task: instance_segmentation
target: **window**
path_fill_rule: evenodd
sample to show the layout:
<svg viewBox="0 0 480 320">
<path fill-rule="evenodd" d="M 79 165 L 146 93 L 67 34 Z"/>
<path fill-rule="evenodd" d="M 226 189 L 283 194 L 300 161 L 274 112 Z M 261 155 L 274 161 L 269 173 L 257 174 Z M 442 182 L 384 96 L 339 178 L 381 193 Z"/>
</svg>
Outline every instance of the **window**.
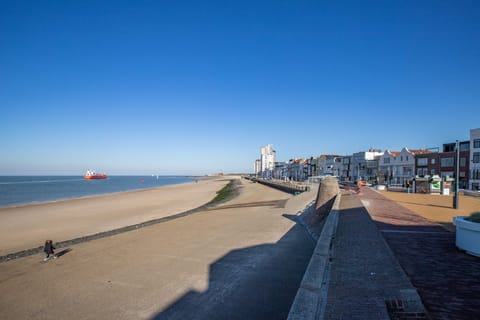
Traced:
<svg viewBox="0 0 480 320">
<path fill-rule="evenodd" d="M 428 158 L 420 158 L 418 159 L 417 160 L 417 165 L 420 166 L 424 166 L 428 165 Z"/>
<path fill-rule="evenodd" d="M 408 155 L 407 157 L 406 155 L 406 161 L 410 160 L 409 159 Z"/>
<path fill-rule="evenodd" d="M 422 174 L 423 176 L 423 169 L 422 168 L 418 168 L 417 171 L 417 175 L 421 176 Z"/>
<path fill-rule="evenodd" d="M 431 162 L 432 165 L 436 163 L 436 162 L 434 158 L 433 159 L 432 157 Z"/>
<path fill-rule="evenodd" d="M 403 161 L 403 157 L 402 155 L 400 161 Z"/>
<path fill-rule="evenodd" d="M 467 158 L 464 157 L 460 158 L 460 165 L 461 167 L 465 167 L 466 163 L 466 159 Z"/>
<path fill-rule="evenodd" d="M 442 171 L 441 173 L 441 177 L 452 177 L 454 176 L 454 172 L 452 171 Z"/>
<path fill-rule="evenodd" d="M 454 158 L 452 157 L 448 157 L 450 158 L 442 158 L 441 161 L 441 167 L 453 167 L 454 163 Z M 480 153 L 479 154 L 480 156 Z"/>
<path fill-rule="evenodd" d="M 414 173 L 414 171 L 412 167 L 402 167 L 403 175 L 410 176 Z"/>
<path fill-rule="evenodd" d="M 473 163 L 480 163 L 480 152 L 474 152 L 473 155 Z"/>
<path fill-rule="evenodd" d="M 466 175 L 465 171 L 460 171 L 459 176 L 460 177 L 465 177 Z"/>
<path fill-rule="evenodd" d="M 473 147 L 476 148 L 480 148 L 480 139 L 474 139 L 473 142 Z"/>
<path fill-rule="evenodd" d="M 383 159 L 385 164 L 389 164 L 390 162 L 390 158 L 388 157 L 389 158 L 385 158 Z"/>
<path fill-rule="evenodd" d="M 431 169 L 431 174 L 432 176 L 435 175 L 435 169 Z"/>
<path fill-rule="evenodd" d="M 471 179 L 475 180 L 479 180 L 480 178 L 480 169 L 473 169 L 472 171 L 472 175 Z"/>
</svg>

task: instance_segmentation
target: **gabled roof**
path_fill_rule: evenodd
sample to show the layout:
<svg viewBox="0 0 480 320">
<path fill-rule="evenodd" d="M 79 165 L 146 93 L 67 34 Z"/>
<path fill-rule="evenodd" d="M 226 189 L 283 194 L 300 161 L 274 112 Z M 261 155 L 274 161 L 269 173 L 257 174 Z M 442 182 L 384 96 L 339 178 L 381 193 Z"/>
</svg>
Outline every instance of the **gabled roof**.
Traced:
<svg viewBox="0 0 480 320">
<path fill-rule="evenodd" d="M 318 157 L 322 159 L 329 158 L 331 158 L 342 157 L 338 155 L 328 154 L 323 154 Z"/>
<path fill-rule="evenodd" d="M 414 154 L 421 154 L 432 153 L 432 151 L 431 150 L 417 149 L 418 150 L 410 149 L 406 149 L 409 151 Z"/>
<path fill-rule="evenodd" d="M 392 156 L 398 156 L 400 153 L 400 151 L 394 151 L 386 150 L 384 154 L 388 154 Z"/>
<path fill-rule="evenodd" d="M 290 162 L 296 164 L 305 163 L 305 159 L 290 159 Z"/>
</svg>

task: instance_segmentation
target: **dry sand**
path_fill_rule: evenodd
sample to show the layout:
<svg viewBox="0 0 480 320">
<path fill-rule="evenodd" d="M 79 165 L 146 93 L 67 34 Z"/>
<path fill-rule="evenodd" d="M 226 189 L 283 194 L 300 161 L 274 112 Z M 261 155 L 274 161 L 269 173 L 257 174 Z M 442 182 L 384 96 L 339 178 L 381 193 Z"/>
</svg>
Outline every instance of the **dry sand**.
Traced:
<svg viewBox="0 0 480 320">
<path fill-rule="evenodd" d="M 432 221 L 440 224 L 450 231 L 455 231 L 455 227 L 452 222 L 452 218 L 456 216 L 467 216 L 474 212 L 480 212 L 480 198 L 478 197 L 465 196 L 460 193 L 459 202 L 459 209 L 453 209 L 453 196 L 422 194 L 411 194 L 400 192 L 393 192 L 381 191 L 381 194 L 420 215 Z"/>
<path fill-rule="evenodd" d="M 23 206 L 15 207 L 0 208 L 0 256 L 41 246 L 46 239 L 52 239 L 55 243 L 139 223 L 172 215 L 196 208 L 211 201 L 215 196 L 217 191 L 227 184 L 230 177 L 218 177 L 194 182 L 168 186 L 152 189 L 120 193 Z"/>
<path fill-rule="evenodd" d="M 265 279 L 255 279 L 260 267 L 273 256 L 282 254 L 275 244 L 282 243 L 281 247 L 293 247 L 298 240 L 291 234 L 304 235 L 306 231 L 295 229 L 294 216 L 316 197 L 316 190 L 293 196 L 259 184 L 242 180 L 238 197 L 213 209 L 157 224 L 145 228 L 71 246 L 71 251 L 57 259 L 43 262 L 43 253 L 0 263 L 0 319 L 151 319 L 176 303 L 183 309 L 181 302 L 196 301 L 209 301 L 194 308 L 198 318 L 209 318 L 201 315 L 202 310 L 209 310 L 232 301 L 223 301 L 224 296 L 235 296 L 242 283 L 241 274 L 253 275 L 250 289 Z M 148 192 L 146 197 L 152 201 L 158 197 L 163 199 L 150 209 L 139 209 L 131 204 L 130 215 L 160 209 L 169 201 L 169 212 L 192 201 L 189 197 L 196 198 L 198 203 L 205 202 L 226 182 L 217 180 L 204 182 L 197 185 L 170 187 Z M 85 202 L 95 211 L 94 203 L 102 204 L 106 209 L 110 205 L 128 214 L 128 210 L 113 200 L 94 199 Z M 144 195 L 132 193 L 113 198 L 119 202 L 130 203 L 122 199 L 126 197 L 142 208 L 148 204 L 135 198 Z M 274 297 L 257 297 L 266 301 L 275 301 Z M 97 217 L 92 216 L 85 220 L 99 221 Z M 194 318 L 192 313 L 190 317 L 176 317 L 184 319 Z M 291 259 L 296 260 L 298 254 L 293 254 Z M 248 303 L 241 308 L 252 308 Z M 232 318 L 239 318 L 238 314 L 232 314 Z M 113 226 L 112 220 L 105 225 Z M 113 211 L 110 217 L 117 217 Z"/>
</svg>

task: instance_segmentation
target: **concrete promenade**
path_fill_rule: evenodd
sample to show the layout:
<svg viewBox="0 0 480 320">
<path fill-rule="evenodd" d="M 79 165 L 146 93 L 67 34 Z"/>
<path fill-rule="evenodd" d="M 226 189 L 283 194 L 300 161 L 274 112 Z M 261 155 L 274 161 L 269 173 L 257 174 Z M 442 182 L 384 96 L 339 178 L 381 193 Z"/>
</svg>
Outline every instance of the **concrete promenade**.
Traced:
<svg viewBox="0 0 480 320">
<path fill-rule="evenodd" d="M 330 212 L 289 315 L 289 319 L 385 319 L 389 320 L 426 319 L 480 319 L 480 282 L 478 278 L 480 271 L 480 258 L 468 255 L 456 249 L 454 233 L 402 206 L 370 188 L 362 187 L 359 194 L 347 191 L 342 192 L 340 204 Z M 336 225 L 334 233 L 327 227 L 332 223 Z"/>
<path fill-rule="evenodd" d="M 362 204 L 358 195 L 344 192 L 340 206 L 338 224 L 335 237 L 332 242 L 331 263 L 331 268 L 328 279 L 328 293 L 323 314 L 323 319 L 395 319 L 409 316 L 413 319 L 422 319 L 426 318 L 419 296 L 393 255 Z"/>
</svg>

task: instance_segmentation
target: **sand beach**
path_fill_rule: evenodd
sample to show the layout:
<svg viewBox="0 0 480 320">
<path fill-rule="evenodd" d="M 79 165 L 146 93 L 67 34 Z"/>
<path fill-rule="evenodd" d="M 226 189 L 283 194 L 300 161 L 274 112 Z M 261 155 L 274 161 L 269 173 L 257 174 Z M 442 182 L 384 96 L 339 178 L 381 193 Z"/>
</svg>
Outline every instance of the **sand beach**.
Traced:
<svg viewBox="0 0 480 320">
<path fill-rule="evenodd" d="M 296 196 L 236 177 L 238 181 L 238 197 L 212 208 L 136 230 L 73 245 L 58 251 L 64 253 L 57 259 L 44 262 L 42 253 L 0 263 L 0 288 L 5 294 L 0 295 L 0 309 L 4 319 L 210 319 L 214 316 L 223 319 L 278 319 L 286 317 L 314 248 L 315 242 L 305 229 L 295 222 L 299 213 L 316 198 L 316 189 Z M 190 184 L 166 187 L 146 192 L 123 194 L 79 201 L 75 200 L 60 203 L 11 209 L 21 214 L 22 210 L 34 210 L 24 214 L 9 237 L 29 239 L 17 248 L 41 245 L 46 235 L 57 240 L 60 234 L 67 238 L 83 232 L 93 232 L 97 224 L 102 223 L 104 229 L 194 207 L 211 200 L 217 191 L 228 182 L 224 177 Z M 20 227 L 27 231 L 28 218 L 40 209 L 47 214 L 49 221 L 38 228 L 39 239 L 31 234 L 14 236 Z M 70 208 L 78 214 L 87 211 L 78 220 L 84 222 L 75 224 L 62 217 L 62 213 Z M 68 232 L 64 231 L 58 219 L 71 226 Z M 13 211 L 6 210 L 1 214 L 5 217 Z M 4 247 L 3 251 L 11 251 L 14 246 Z"/>
<path fill-rule="evenodd" d="M 94 234 L 176 214 L 196 208 L 209 202 L 215 197 L 217 191 L 227 184 L 230 178 L 219 176 L 193 182 L 150 189 L 95 196 L 83 198 L 12 207 L 0 208 L 0 256 L 41 246 L 46 239 L 51 239 L 55 242 L 63 241 Z"/>
</svg>

